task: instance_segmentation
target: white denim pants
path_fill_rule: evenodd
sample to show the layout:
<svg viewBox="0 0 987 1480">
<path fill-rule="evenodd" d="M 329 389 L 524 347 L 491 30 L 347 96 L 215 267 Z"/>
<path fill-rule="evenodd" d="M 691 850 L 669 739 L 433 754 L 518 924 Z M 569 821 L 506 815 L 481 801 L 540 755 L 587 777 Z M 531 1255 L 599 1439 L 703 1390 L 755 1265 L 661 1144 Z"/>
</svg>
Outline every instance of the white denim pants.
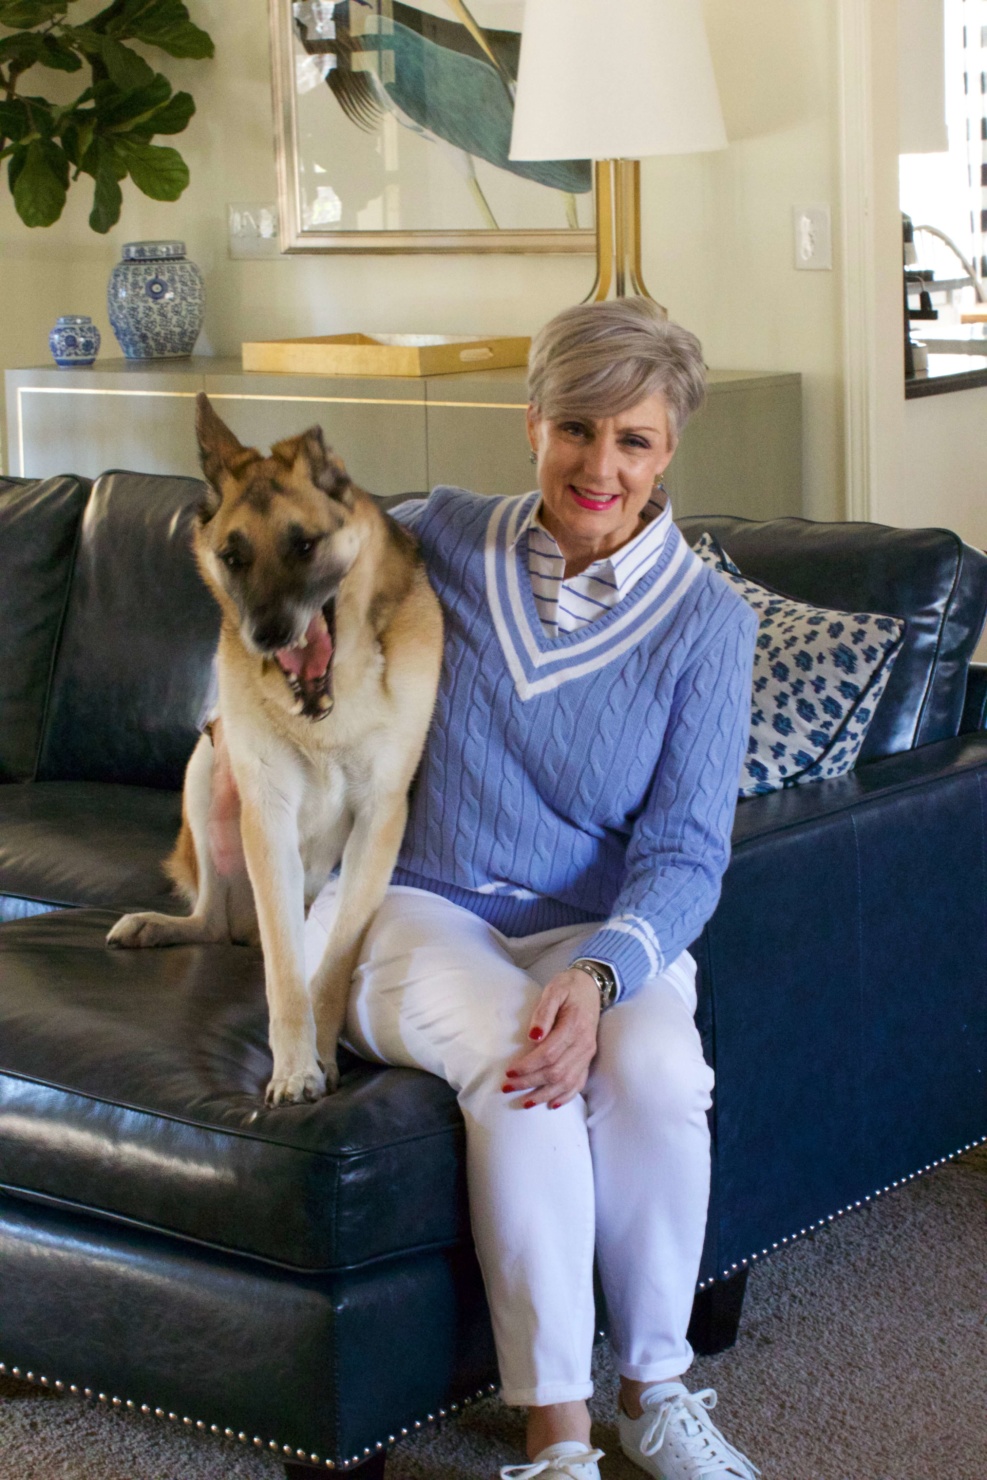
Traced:
<svg viewBox="0 0 987 1480">
<path fill-rule="evenodd" d="M 598 1050 L 583 1094 L 557 1110 L 520 1108 L 523 1096 L 503 1094 L 504 1070 L 519 1050 L 531 1047 L 526 1031 L 541 989 L 596 927 L 582 924 L 511 940 L 468 911 L 432 893 L 392 885 L 365 942 L 351 997 L 345 1038 L 368 1061 L 421 1068 L 446 1080 L 456 1092 L 466 1125 L 468 1180 L 472 1226 L 492 1317 L 504 1402 L 516 1405 L 539 1405 L 588 1398 L 594 1329 L 593 1258 L 596 1250 L 618 1368 L 626 1376 L 648 1382 L 678 1376 L 693 1360 L 686 1336 L 702 1248 L 709 1192 L 709 1138 L 706 1115 L 714 1082 L 695 1025 L 695 964 L 687 953 L 600 1019 Z M 331 881 L 312 907 L 306 928 L 306 955 L 310 973 L 319 961 L 335 905 L 335 881 Z"/>
</svg>

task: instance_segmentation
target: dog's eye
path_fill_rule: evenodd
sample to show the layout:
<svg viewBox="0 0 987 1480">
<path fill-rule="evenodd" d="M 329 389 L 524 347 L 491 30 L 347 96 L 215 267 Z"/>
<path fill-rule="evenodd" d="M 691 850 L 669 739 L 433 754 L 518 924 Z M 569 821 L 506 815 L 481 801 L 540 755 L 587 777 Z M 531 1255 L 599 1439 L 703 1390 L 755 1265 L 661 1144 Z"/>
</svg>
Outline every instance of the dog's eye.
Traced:
<svg viewBox="0 0 987 1480">
<path fill-rule="evenodd" d="M 226 567 L 232 571 L 238 571 L 243 569 L 247 566 L 248 562 L 244 557 L 242 553 L 234 549 L 229 549 L 220 553 L 219 558 Z"/>
<path fill-rule="evenodd" d="M 321 534 L 307 535 L 299 528 L 290 531 L 287 547 L 290 555 L 297 559 L 304 561 L 310 560 L 321 542 L 322 538 Z"/>
</svg>

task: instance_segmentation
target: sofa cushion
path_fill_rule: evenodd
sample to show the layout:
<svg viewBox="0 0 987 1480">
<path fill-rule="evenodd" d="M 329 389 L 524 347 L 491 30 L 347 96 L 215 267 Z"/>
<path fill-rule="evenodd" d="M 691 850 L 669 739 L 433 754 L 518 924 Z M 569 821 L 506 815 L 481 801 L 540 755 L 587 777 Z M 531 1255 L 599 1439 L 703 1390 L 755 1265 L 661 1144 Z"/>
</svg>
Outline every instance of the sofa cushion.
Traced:
<svg viewBox="0 0 987 1480">
<path fill-rule="evenodd" d="M 935 529 L 899 529 L 864 523 L 822 523 L 792 518 L 755 522 L 729 516 L 691 516 L 680 521 L 681 530 L 692 545 L 708 530 L 748 576 L 802 600 L 842 610 L 878 612 L 906 619 L 906 635 L 861 751 L 861 761 L 893 754 L 959 734 L 965 697 L 967 668 L 987 616 L 987 557 L 948 531 Z"/>
<path fill-rule="evenodd" d="M 741 775 L 740 796 L 753 796 L 795 784 L 840 776 L 853 769 L 899 649 L 905 623 L 879 614 L 850 614 L 799 602 L 745 577 L 707 532 L 695 546 L 697 555 L 753 607 L 760 621 L 754 659 L 751 730 Z"/>
<path fill-rule="evenodd" d="M 115 472 L 102 475 L 93 487 L 83 520 L 62 638 L 54 673 L 38 777 L 45 780 L 94 780 L 179 789 L 209 690 L 219 622 L 218 610 L 197 572 L 190 546 L 193 520 L 204 486 L 196 479 Z"/>
<path fill-rule="evenodd" d="M 50 675 L 64 613 L 78 531 L 90 484 L 74 477 L 57 477 L 44 480 L 0 479 L 0 716 L 0 781 L 25 780 L 34 775 L 40 746 Z"/>
<path fill-rule="evenodd" d="M 102 906 L 121 912 L 138 907 L 177 912 L 183 908 L 162 871 L 162 861 L 171 850 L 180 827 L 181 803 L 180 793 L 102 783 L 40 782 L 0 787 L 0 901 L 19 901 L 52 907 Z M 0 918 L 11 918 L 23 912 L 5 906 Z"/>
<path fill-rule="evenodd" d="M 356 1266 L 401 1251 L 449 1244 L 468 1237 L 461 1120 L 453 1092 L 439 1079 L 411 1070 L 377 1068 L 345 1058 L 340 1091 L 319 1103 L 266 1109 L 262 1097 L 270 1069 L 261 952 L 241 946 L 196 946 L 132 951 L 107 948 L 103 938 L 116 917 L 108 911 L 83 911 L 45 915 L 0 926 L 0 1180 L 4 1187 L 301 1270 L 326 1271 Z"/>
</svg>

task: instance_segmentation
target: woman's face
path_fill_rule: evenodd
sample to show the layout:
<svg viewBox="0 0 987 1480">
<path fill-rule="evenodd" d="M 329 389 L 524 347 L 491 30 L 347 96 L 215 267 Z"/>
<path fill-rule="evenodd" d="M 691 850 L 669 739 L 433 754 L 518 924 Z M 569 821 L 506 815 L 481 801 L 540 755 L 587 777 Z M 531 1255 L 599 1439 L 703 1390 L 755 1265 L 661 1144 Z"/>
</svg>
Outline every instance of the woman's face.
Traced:
<svg viewBox="0 0 987 1480">
<path fill-rule="evenodd" d="M 614 552 L 640 530 L 640 518 L 655 485 L 670 461 L 675 447 L 664 396 L 657 392 L 617 416 L 596 418 L 568 416 L 553 419 L 542 417 L 534 407 L 528 407 L 528 438 L 537 457 L 539 486 L 542 494 L 542 520 L 569 561 L 597 559 Z"/>
</svg>

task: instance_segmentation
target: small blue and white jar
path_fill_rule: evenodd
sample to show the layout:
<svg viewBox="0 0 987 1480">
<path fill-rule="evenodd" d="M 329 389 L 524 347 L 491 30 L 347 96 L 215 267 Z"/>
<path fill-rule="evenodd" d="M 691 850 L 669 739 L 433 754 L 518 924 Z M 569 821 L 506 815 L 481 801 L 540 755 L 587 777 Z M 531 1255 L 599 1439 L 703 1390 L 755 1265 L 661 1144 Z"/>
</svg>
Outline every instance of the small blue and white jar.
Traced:
<svg viewBox="0 0 987 1480">
<path fill-rule="evenodd" d="M 108 312 L 114 333 L 126 357 L 137 360 L 191 356 L 203 322 L 205 302 L 203 276 L 196 264 L 185 257 L 185 242 L 175 241 L 130 242 L 123 247 L 122 260 L 113 268 L 108 287 Z"/>
<path fill-rule="evenodd" d="M 100 347 L 101 336 L 91 317 L 80 315 L 66 315 L 58 318 L 48 337 L 49 346 L 56 364 L 61 368 L 84 367 L 93 365 Z"/>
</svg>

